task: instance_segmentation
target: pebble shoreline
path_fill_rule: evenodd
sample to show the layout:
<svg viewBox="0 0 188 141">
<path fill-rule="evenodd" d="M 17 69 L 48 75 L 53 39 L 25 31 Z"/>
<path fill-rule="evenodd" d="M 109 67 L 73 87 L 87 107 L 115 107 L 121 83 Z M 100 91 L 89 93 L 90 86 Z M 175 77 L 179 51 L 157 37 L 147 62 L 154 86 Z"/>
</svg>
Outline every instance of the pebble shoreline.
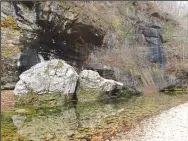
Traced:
<svg viewBox="0 0 188 141">
<path fill-rule="evenodd" d="M 188 141 L 188 102 L 175 107 L 174 107 L 169 110 L 165 111 L 158 115 L 144 120 L 135 128 L 127 132 L 117 134 L 117 136 L 111 138 L 111 141 Z"/>
</svg>

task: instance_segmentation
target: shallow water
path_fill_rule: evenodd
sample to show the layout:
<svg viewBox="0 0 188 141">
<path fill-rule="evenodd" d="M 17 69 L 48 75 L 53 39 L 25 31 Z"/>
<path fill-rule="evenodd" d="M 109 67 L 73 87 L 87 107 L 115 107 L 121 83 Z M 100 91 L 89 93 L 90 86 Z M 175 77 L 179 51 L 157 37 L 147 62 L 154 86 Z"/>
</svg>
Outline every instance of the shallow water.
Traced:
<svg viewBox="0 0 188 141">
<path fill-rule="evenodd" d="M 169 110 L 165 111 L 158 115 L 144 120 L 135 128 L 125 133 L 121 133 L 117 135 L 118 136 L 112 138 L 112 141 L 188 141 L 188 101 L 187 103 L 180 105 Z"/>
<path fill-rule="evenodd" d="M 2 132 L 2 139 L 6 141 L 19 140 L 21 137 L 21 140 L 46 141 L 66 141 L 73 140 L 78 141 L 80 140 L 85 141 L 89 140 L 94 141 L 101 141 L 106 140 L 120 132 L 124 132 L 133 128 L 143 119 L 159 113 L 164 110 L 188 101 L 188 94 L 181 94 L 172 96 L 163 94 L 156 94 L 151 96 L 138 96 L 126 97 L 119 99 L 110 99 L 103 101 L 98 102 L 94 101 L 78 103 L 71 103 L 64 105 L 56 107 L 44 107 L 22 106 L 16 107 L 10 111 L 5 112 L 3 113 Z M 13 122 L 12 117 L 14 117 L 14 125 Z"/>
</svg>

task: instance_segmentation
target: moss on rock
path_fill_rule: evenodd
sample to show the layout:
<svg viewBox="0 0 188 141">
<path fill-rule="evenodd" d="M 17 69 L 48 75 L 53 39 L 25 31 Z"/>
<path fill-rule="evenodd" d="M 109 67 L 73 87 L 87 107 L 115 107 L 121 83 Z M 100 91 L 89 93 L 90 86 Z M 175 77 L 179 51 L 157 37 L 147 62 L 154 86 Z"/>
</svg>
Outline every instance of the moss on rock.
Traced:
<svg viewBox="0 0 188 141">
<path fill-rule="evenodd" d="M 94 89 L 85 89 L 79 88 L 77 91 L 77 97 L 79 102 L 83 102 L 96 101 L 104 101 L 102 102 L 109 101 L 111 99 L 113 100 L 115 98 L 125 98 L 129 97 L 133 95 L 137 95 L 137 93 L 135 93 L 135 92 L 128 89 L 121 90 L 117 90 L 117 92 L 114 91 L 110 92 L 105 92 L 100 90 Z"/>
<path fill-rule="evenodd" d="M 87 101 L 100 100 L 106 98 L 108 98 L 107 94 L 105 94 L 105 92 L 100 91 L 102 90 L 92 89 L 85 89 L 79 88 L 77 91 L 77 95 L 78 101 L 82 102 Z"/>
<path fill-rule="evenodd" d="M 61 105 L 64 103 L 65 103 L 71 99 L 66 96 L 67 95 L 63 95 L 60 93 L 54 93 L 38 94 L 33 92 L 29 92 L 29 93 L 19 96 L 16 96 L 15 99 L 16 105 L 27 105 L 42 106 L 46 106 L 51 107 Z"/>
<path fill-rule="evenodd" d="M 12 111 L 8 112 L 3 112 L 1 115 L 1 123 L 2 127 L 1 125 L 2 140 L 5 141 L 29 141 L 28 139 L 24 137 L 17 133 L 17 130 L 16 125 L 15 127 L 12 121 L 12 116 L 14 112 Z"/>
</svg>

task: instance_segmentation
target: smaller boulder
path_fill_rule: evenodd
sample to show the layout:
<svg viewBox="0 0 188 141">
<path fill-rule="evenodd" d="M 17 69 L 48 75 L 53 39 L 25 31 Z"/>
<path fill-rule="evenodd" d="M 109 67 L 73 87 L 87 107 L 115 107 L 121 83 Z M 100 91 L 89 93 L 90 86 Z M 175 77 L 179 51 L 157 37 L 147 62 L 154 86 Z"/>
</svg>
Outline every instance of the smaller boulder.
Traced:
<svg viewBox="0 0 188 141">
<path fill-rule="evenodd" d="M 26 116 L 15 115 L 12 117 L 13 123 L 17 128 L 19 128 L 23 126 L 25 119 L 26 121 Z"/>
<path fill-rule="evenodd" d="M 123 83 L 118 82 L 110 79 L 106 79 L 100 76 L 98 72 L 90 70 L 84 70 L 80 73 L 79 78 L 79 89 L 77 94 L 78 100 L 84 101 L 83 100 L 83 98 L 87 100 L 88 99 L 92 98 L 93 99 L 104 98 L 102 94 L 106 93 L 107 94 L 111 94 L 115 91 L 117 90 L 121 90 L 123 87 Z M 86 98 L 85 96 L 86 94 Z"/>
<path fill-rule="evenodd" d="M 79 77 L 79 81 L 80 85 L 81 88 L 90 89 L 98 89 L 106 92 L 110 92 L 114 90 L 115 89 L 122 89 L 123 85 L 124 84 L 110 79 L 106 79 L 100 76 L 98 72 L 90 70 L 84 70 L 80 73 Z"/>
</svg>

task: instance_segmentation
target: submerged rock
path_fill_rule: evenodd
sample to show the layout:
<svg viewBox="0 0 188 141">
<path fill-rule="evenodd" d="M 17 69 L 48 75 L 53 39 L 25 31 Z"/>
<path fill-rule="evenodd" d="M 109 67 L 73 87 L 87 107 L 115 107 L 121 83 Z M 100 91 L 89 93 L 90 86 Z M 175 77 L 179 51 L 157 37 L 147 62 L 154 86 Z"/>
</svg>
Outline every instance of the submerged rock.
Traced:
<svg viewBox="0 0 188 141">
<path fill-rule="evenodd" d="M 49 115 L 42 118 L 40 117 L 33 117 L 31 121 L 30 121 L 21 128 L 18 129 L 18 133 L 23 136 L 28 138 L 29 140 L 40 141 L 45 139 L 48 138 L 48 140 L 55 140 L 61 138 L 63 134 L 63 138 L 61 140 L 66 141 L 63 139 L 67 136 L 65 135 L 71 136 L 75 133 L 73 132 L 76 131 L 79 125 L 79 122 L 76 111 L 74 108 L 70 108 L 58 114 L 56 113 L 52 113 Z"/>
<path fill-rule="evenodd" d="M 42 62 L 32 67 L 28 70 L 24 72 L 20 75 L 20 79 L 16 85 L 14 91 L 15 95 L 22 95 L 27 93 L 31 91 L 39 94 L 48 93 L 60 93 L 69 97 L 72 97 L 75 91 L 76 86 L 78 78 L 78 75 L 74 68 L 66 63 L 62 60 L 55 59 L 50 61 Z"/>
<path fill-rule="evenodd" d="M 13 122 L 14 125 L 18 128 L 22 127 L 26 118 L 25 116 L 14 115 L 12 118 Z"/>
</svg>

